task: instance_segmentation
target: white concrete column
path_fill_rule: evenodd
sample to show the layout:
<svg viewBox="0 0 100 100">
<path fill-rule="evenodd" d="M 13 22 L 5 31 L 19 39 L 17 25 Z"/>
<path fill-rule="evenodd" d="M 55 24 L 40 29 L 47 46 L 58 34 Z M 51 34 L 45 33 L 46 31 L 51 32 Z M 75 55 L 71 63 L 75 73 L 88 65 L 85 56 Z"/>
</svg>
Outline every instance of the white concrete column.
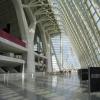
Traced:
<svg viewBox="0 0 100 100">
<path fill-rule="evenodd" d="M 26 18 L 23 8 L 23 6 L 21 0 L 12 0 L 13 3 L 15 8 L 18 20 L 19 25 L 21 32 L 23 35 L 23 40 L 27 41 L 27 61 L 26 72 L 31 75 L 32 75 L 32 77 L 35 72 L 35 68 L 34 53 L 34 45 L 33 41 L 35 32 L 36 22 L 36 18 L 33 23 L 33 21 L 31 21 L 33 24 L 32 23 L 33 27 L 32 25 L 30 29 L 29 29 Z"/>
<path fill-rule="evenodd" d="M 31 28 L 33 29 L 30 29 L 28 37 L 28 46 L 27 51 L 28 49 L 27 62 L 27 73 L 32 73 L 32 77 L 34 73 L 35 75 L 35 66 L 34 53 L 34 42 L 33 41 L 34 37 L 35 29 Z M 34 28 L 35 28 L 35 27 L 34 26 Z"/>
<path fill-rule="evenodd" d="M 48 46 L 47 53 L 48 63 L 48 67 L 47 71 L 50 72 L 54 71 L 53 70 L 52 65 L 52 60 L 51 56 L 52 58 L 51 53 L 51 49 L 50 40 L 50 36 L 48 36 Z"/>
<path fill-rule="evenodd" d="M 34 57 L 35 59 L 34 50 L 34 40 L 36 25 L 36 19 L 35 15 L 34 17 L 32 12 L 31 9 L 28 9 L 28 13 L 29 13 L 31 17 L 30 21 L 31 19 L 31 25 L 29 27 L 28 42 L 28 50 L 27 63 L 27 72 L 33 73 L 32 74 L 32 78 L 35 73 L 35 61 Z"/>
</svg>

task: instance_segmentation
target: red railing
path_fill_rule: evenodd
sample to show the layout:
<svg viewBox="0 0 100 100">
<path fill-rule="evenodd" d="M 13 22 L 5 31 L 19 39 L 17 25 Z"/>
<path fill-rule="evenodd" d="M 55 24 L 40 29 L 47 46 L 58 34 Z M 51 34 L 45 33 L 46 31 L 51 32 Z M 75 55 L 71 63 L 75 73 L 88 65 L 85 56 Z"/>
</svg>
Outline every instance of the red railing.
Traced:
<svg viewBox="0 0 100 100">
<path fill-rule="evenodd" d="M 1 37 L 15 43 L 21 46 L 26 47 L 26 44 L 21 40 L 17 38 L 11 34 L 8 33 L 0 29 L 0 37 Z"/>
</svg>

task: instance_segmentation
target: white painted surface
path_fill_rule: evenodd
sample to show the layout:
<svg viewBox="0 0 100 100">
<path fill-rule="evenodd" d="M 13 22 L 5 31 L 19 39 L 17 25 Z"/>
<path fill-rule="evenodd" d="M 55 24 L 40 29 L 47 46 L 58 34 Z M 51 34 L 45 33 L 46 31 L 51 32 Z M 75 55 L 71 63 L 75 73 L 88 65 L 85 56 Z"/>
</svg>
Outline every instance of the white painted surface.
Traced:
<svg viewBox="0 0 100 100">
<path fill-rule="evenodd" d="M 4 44 L 5 45 L 9 45 L 9 48 L 11 46 L 12 47 L 23 51 L 27 51 L 27 48 L 26 48 L 15 43 L 1 37 L 0 38 L 0 42 Z"/>
<path fill-rule="evenodd" d="M 17 59 L 12 57 L 9 57 L 0 55 L 0 61 L 5 61 L 12 62 L 21 63 L 21 64 L 25 63 L 25 61 L 21 59 Z"/>
</svg>

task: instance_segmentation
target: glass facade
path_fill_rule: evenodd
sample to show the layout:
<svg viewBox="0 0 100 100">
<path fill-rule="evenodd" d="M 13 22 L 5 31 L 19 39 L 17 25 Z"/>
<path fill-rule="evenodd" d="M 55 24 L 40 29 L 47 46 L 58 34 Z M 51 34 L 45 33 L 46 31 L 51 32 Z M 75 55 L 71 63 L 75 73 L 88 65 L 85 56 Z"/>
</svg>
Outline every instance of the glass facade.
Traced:
<svg viewBox="0 0 100 100">
<path fill-rule="evenodd" d="M 55 17 L 57 21 L 61 31 L 61 33 L 65 33 L 66 34 L 70 37 L 73 47 L 75 48 L 76 54 L 78 57 L 80 61 L 81 67 L 96 66 L 100 66 L 100 7 L 99 3 L 100 4 L 99 0 L 49 0 L 50 3 L 52 7 L 53 12 L 54 10 Z"/>
<path fill-rule="evenodd" d="M 51 48 L 52 54 L 51 52 L 52 56 L 51 54 L 52 58 L 52 63 L 53 71 L 65 70 L 70 69 L 76 69 L 80 68 L 80 65 L 78 59 L 75 54 L 74 50 L 73 50 L 71 42 L 68 36 L 64 34 L 58 34 L 58 35 L 51 37 Z"/>
</svg>

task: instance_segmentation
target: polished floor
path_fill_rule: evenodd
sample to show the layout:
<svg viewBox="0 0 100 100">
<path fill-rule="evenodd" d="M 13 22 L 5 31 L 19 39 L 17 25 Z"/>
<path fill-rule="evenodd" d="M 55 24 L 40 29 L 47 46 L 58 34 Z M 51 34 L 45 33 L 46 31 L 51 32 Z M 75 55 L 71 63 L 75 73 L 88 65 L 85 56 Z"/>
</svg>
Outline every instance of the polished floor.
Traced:
<svg viewBox="0 0 100 100">
<path fill-rule="evenodd" d="M 80 84 L 80 80 L 78 78 L 77 73 L 73 73 L 70 75 L 42 75 L 34 76 L 32 77 L 28 75 L 24 76 L 21 77 L 21 74 L 16 74 L 0 75 L 0 100 L 100 100 L 100 93 L 94 93 L 90 94 L 88 91 L 88 87 L 87 82 L 81 82 Z"/>
</svg>

